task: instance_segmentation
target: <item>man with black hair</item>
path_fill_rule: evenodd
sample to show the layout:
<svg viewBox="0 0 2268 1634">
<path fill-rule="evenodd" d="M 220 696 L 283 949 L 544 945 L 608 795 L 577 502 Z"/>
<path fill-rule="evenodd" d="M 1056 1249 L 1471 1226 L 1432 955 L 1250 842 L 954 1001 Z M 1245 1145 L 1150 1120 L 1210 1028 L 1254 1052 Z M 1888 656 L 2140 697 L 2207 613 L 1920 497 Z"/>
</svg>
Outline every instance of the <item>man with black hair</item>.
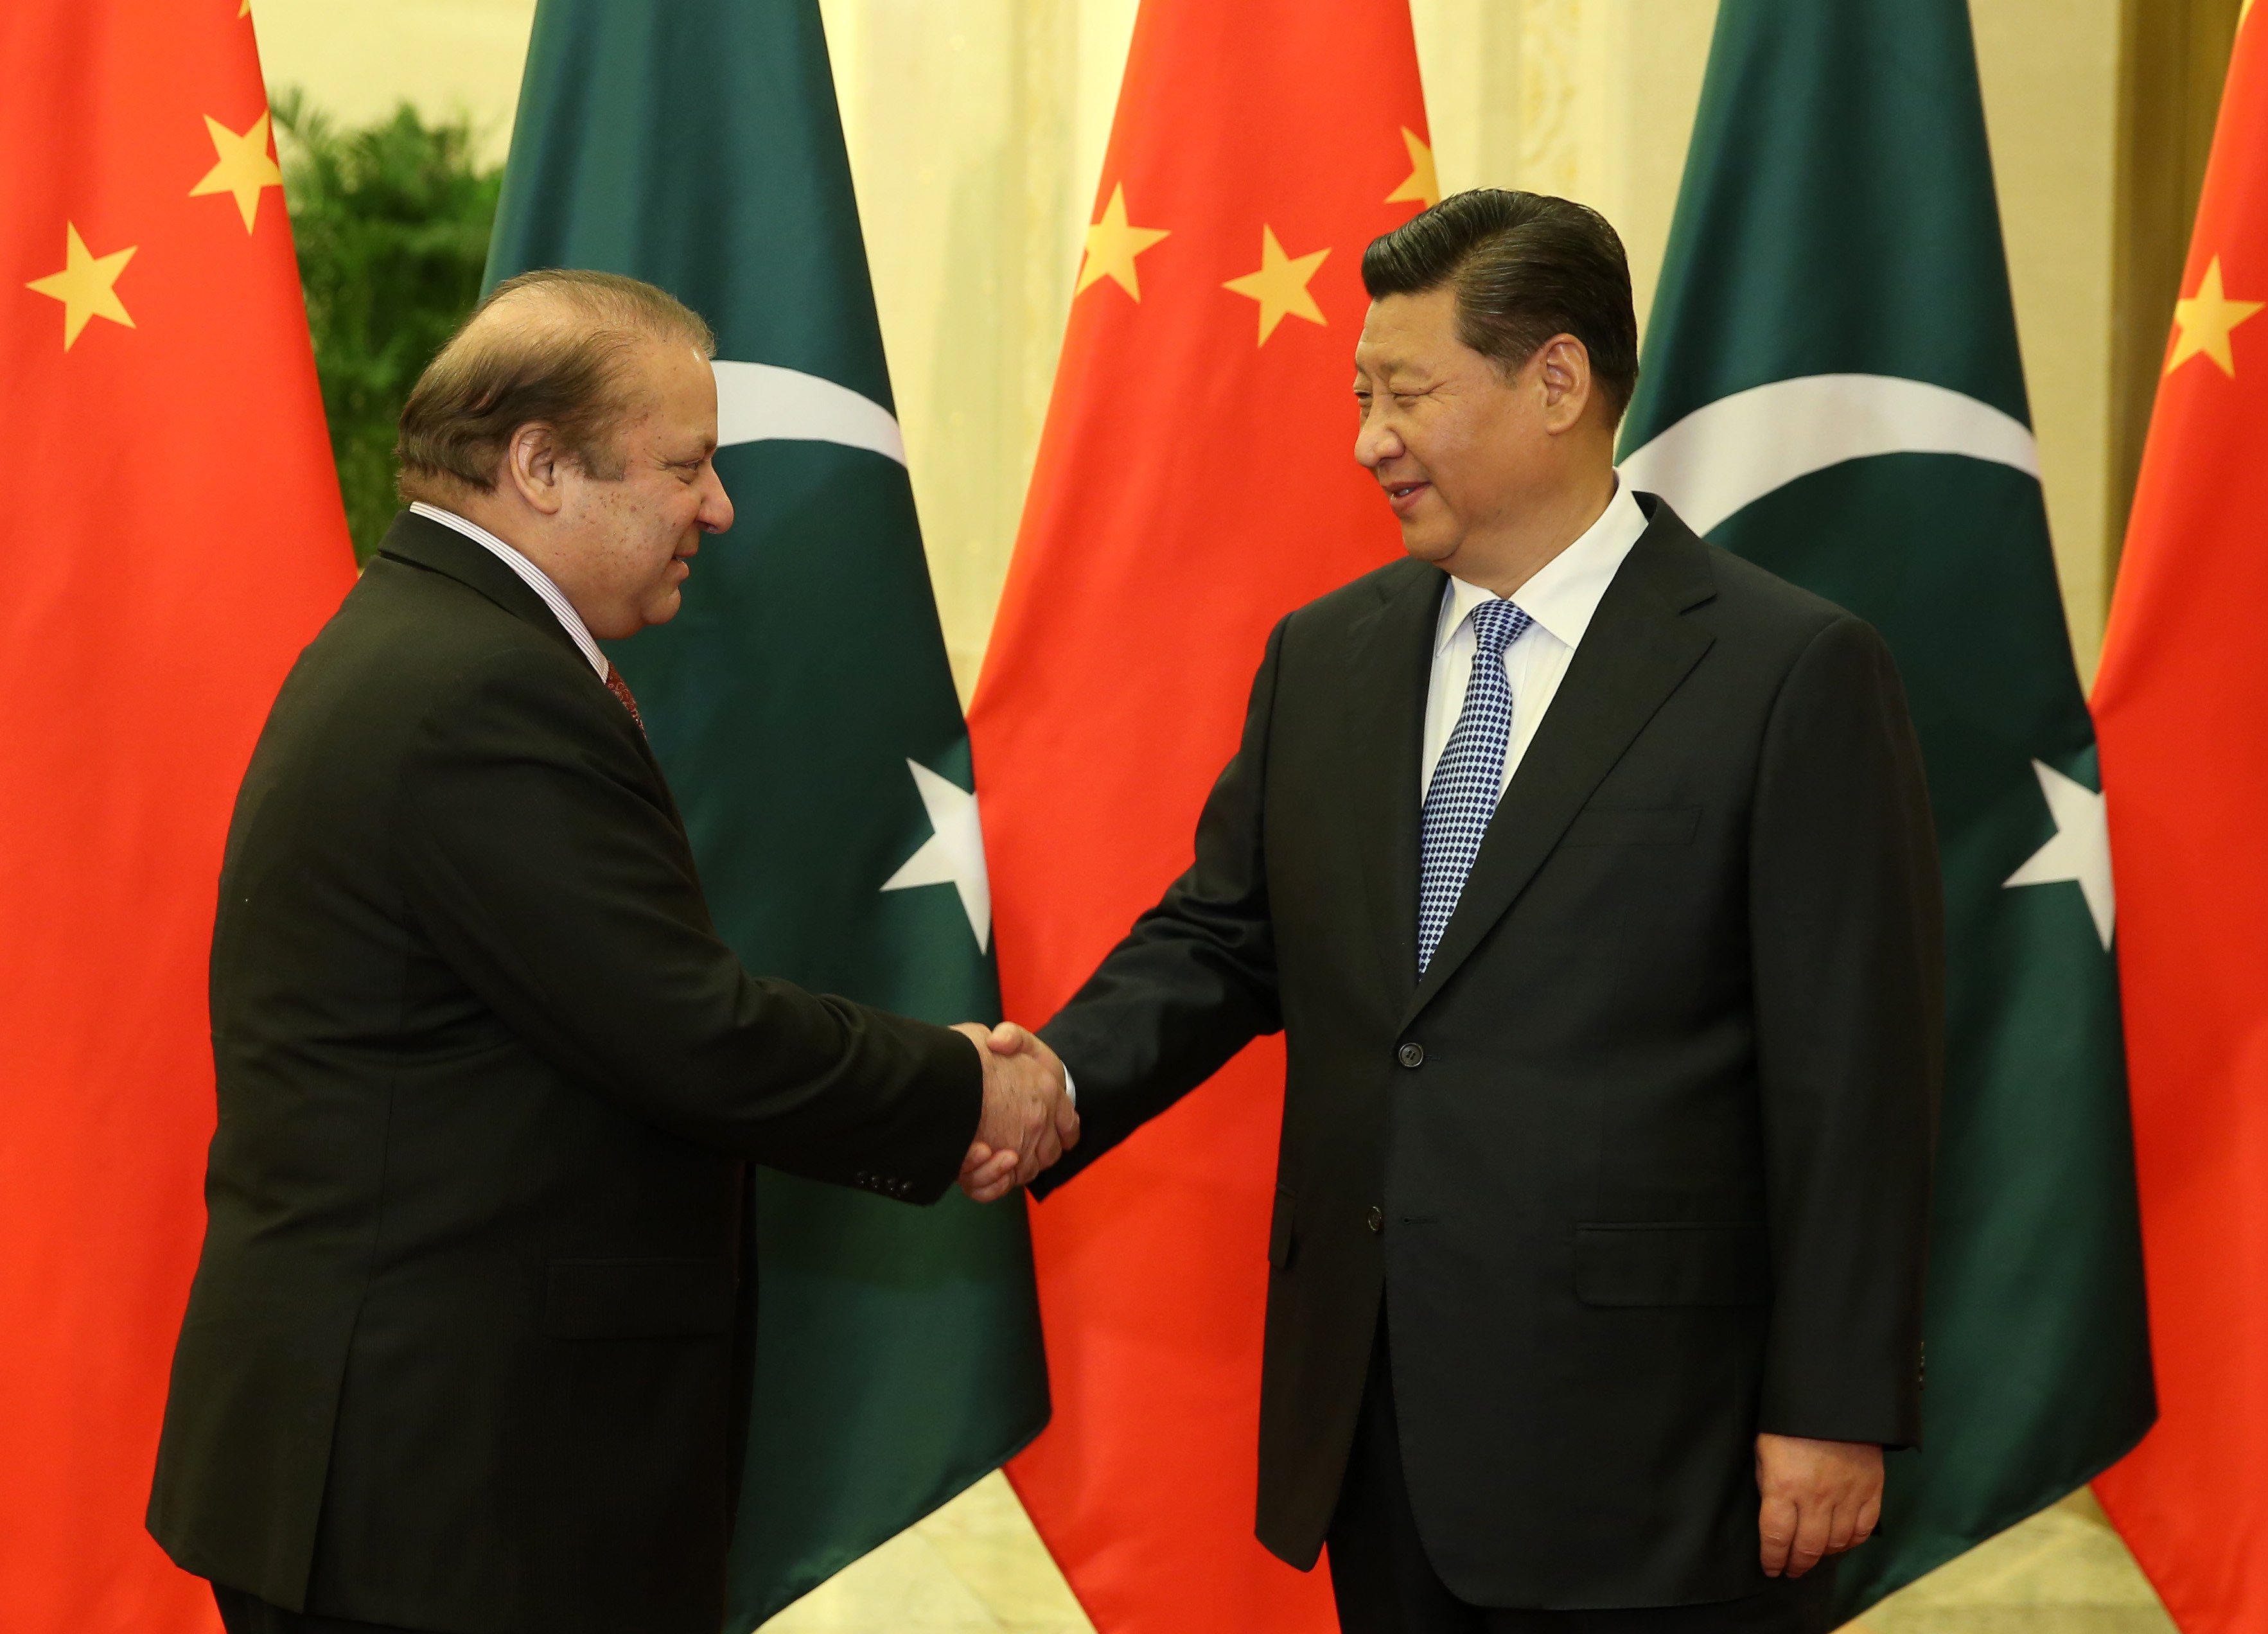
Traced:
<svg viewBox="0 0 2268 1634">
<path fill-rule="evenodd" d="M 1199 819 L 1193 863 L 1038 1036 L 1004 1027 L 991 1047 L 1058 1055 L 1076 1078 L 1085 1139 L 1040 1188 L 1071 1178 L 1264 1032 L 1286 1033 L 1290 1063 L 1272 1228 L 1256 1528 L 1269 1549 L 1306 1569 L 1328 1541 L 1343 1627 L 1359 1633 L 1705 1634 L 1823 1628 L 1834 1555 L 1863 1541 L 1880 1516 L 1882 1450 L 1919 1437 L 1921 1301 L 1931 1152 L 1941 1068 L 1941 910 L 1931 816 L 1900 682 L 1881 637 L 1852 615 L 1698 540 L 1661 500 L 1618 483 L 1612 440 L 1638 372 L 1628 268 L 1613 229 L 1581 205 L 1521 192 L 1457 195 L 1371 245 L 1362 270 L 1373 303 L 1355 354 L 1356 453 L 1399 519 L 1408 556 L 1285 617 L 1266 643 L 1241 742 Z"/>
</svg>

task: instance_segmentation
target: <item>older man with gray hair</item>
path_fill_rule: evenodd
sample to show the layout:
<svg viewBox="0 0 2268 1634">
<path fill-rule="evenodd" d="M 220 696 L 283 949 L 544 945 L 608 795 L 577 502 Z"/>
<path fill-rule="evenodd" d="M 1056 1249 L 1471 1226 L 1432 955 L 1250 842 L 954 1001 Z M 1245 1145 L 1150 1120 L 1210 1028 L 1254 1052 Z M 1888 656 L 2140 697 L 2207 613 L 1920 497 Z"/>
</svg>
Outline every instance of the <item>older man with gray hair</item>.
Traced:
<svg viewBox="0 0 2268 1634">
<path fill-rule="evenodd" d="M 919 1203 L 961 1181 L 986 1197 L 1032 1175 L 1078 1137 L 1059 1071 L 941 1029 L 750 975 L 718 938 L 681 821 L 626 683 L 596 644 L 673 617 L 703 536 L 727 529 L 733 508 L 715 471 L 716 399 L 706 324 L 659 289 L 609 274 L 539 271 L 503 284 L 428 367 L 401 416 L 403 516 L 283 688 L 243 782 L 225 850 L 210 970 L 220 1120 L 207 1176 L 209 1228 L 174 1364 L 148 1524 L 177 1564 L 211 1580 L 230 1634 L 370 1634 L 371 1630 L 715 1634 L 733 1495 L 739 1196 L 748 1160 Z"/>
</svg>

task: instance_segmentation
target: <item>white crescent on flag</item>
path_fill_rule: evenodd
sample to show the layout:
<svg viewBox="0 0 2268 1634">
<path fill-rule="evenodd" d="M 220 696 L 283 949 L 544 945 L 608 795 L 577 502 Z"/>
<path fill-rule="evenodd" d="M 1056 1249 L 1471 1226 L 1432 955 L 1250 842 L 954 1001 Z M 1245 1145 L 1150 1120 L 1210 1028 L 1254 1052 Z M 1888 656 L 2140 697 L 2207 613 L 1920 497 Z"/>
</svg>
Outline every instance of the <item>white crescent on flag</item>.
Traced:
<svg viewBox="0 0 2268 1634">
<path fill-rule="evenodd" d="M 1807 376 L 1771 382 L 1714 400 L 1671 425 L 1620 463 L 1621 475 L 1635 489 L 1660 494 L 1696 533 L 1704 534 L 1747 505 L 1796 479 L 1850 460 L 1900 453 L 1943 453 L 1999 463 L 2039 476 L 2036 443 L 2029 427 L 1996 408 L 1948 388 L 1897 377 L 1845 373 Z"/>
<path fill-rule="evenodd" d="M 719 446 L 771 440 L 821 441 L 873 451 L 904 466 L 906 456 L 900 425 L 889 410 L 857 392 L 821 378 L 779 366 L 718 359 L 713 363 L 717 390 Z"/>
</svg>

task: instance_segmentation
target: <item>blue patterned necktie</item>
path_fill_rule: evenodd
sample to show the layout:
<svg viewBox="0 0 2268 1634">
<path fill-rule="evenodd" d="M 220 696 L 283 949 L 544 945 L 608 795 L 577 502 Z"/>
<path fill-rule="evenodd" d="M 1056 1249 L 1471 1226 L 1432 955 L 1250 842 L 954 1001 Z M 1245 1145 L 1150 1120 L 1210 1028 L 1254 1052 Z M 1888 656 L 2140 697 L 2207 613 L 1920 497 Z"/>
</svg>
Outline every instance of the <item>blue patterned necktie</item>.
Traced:
<svg viewBox="0 0 2268 1634">
<path fill-rule="evenodd" d="M 1498 600 L 1478 603 L 1469 615 L 1476 642 L 1462 710 L 1426 789 L 1422 805 L 1418 968 L 1422 977 L 1456 905 L 1498 801 L 1512 716 L 1512 696 L 1503 661 L 1504 651 L 1533 622 L 1527 614 L 1512 602 Z"/>
</svg>

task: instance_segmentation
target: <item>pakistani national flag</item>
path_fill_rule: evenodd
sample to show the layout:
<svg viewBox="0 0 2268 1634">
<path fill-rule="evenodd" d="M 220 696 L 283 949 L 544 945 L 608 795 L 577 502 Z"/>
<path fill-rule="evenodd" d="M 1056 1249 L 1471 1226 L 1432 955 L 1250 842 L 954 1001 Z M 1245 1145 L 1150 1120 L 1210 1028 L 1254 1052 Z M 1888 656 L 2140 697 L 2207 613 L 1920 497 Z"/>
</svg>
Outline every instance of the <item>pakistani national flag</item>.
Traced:
<svg viewBox="0 0 2268 1634">
<path fill-rule="evenodd" d="M 657 283 L 706 316 L 718 336 L 719 472 L 737 507 L 732 532 L 703 549 L 677 619 L 615 647 L 685 816 L 718 926 L 750 968 L 939 1022 L 997 1017 L 989 891 L 966 732 L 948 670 L 894 409 L 816 0 L 672 0 L 666 6 L 543 0 L 537 12 L 488 277 L 550 265 L 616 270 Z M 751 1218 L 756 1293 L 753 1403 L 728 1600 L 732 1628 L 743 1630 L 996 1467 L 1039 1432 L 1049 1406 L 1021 1197 L 980 1210 L 956 1193 L 927 1211 L 756 1170 Z"/>
<path fill-rule="evenodd" d="M 1843 1564 L 1841 1601 L 1849 1614 L 2080 1486 L 2134 1445 L 2154 1416 L 2114 953 L 2114 900 L 2092 727 L 2074 671 L 2049 545 L 1965 4 L 1955 0 L 1724 0 L 1624 447 L 1626 480 L 1667 497 L 1697 531 L 1868 619 L 1893 646 L 1925 751 L 1945 874 L 1950 1066 L 1940 1132 L 1926 1329 L 1926 1448 L 1891 1456 L 1882 1534 Z"/>
</svg>

